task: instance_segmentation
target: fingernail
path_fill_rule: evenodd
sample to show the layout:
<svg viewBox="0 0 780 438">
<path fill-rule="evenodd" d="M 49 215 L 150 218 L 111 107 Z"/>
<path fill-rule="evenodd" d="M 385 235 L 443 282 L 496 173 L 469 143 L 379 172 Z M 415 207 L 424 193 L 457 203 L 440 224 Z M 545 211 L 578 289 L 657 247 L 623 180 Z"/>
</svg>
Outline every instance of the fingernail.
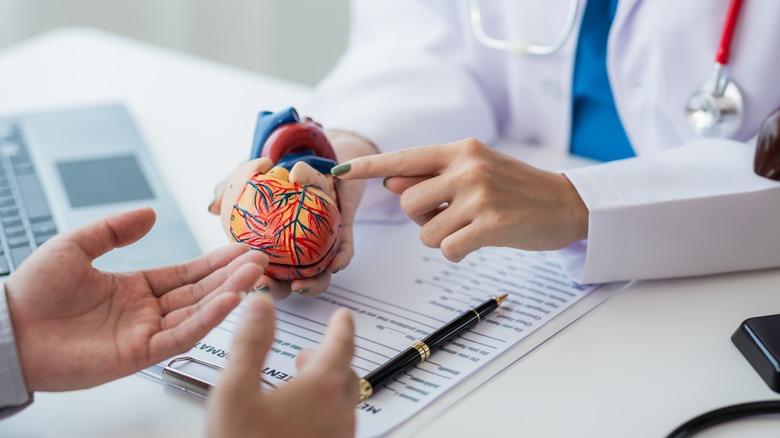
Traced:
<svg viewBox="0 0 780 438">
<path fill-rule="evenodd" d="M 342 163 L 335 166 L 331 169 L 331 175 L 336 177 L 340 175 L 344 174 L 351 170 L 351 163 L 347 162 L 346 163 Z"/>
<path fill-rule="evenodd" d="M 298 290 L 293 290 L 292 292 L 299 295 L 304 295 L 308 293 L 310 289 L 306 288 L 302 288 Z"/>
<path fill-rule="evenodd" d="M 267 292 L 269 289 L 270 288 L 266 285 L 262 285 L 258 287 L 253 288 L 255 289 L 253 290 L 258 293 Z"/>
<path fill-rule="evenodd" d="M 240 291 L 239 294 L 240 300 L 243 301 L 245 300 L 248 294 L 246 292 L 242 291 Z"/>
<path fill-rule="evenodd" d="M 382 182 L 383 186 L 383 187 L 387 188 L 387 182 L 390 178 L 391 177 L 387 177 L 385 178 L 384 178 Z"/>
<path fill-rule="evenodd" d="M 211 212 L 212 208 L 214 205 L 217 199 L 217 198 L 216 194 L 213 199 L 211 201 L 208 206 L 208 212 Z"/>
</svg>

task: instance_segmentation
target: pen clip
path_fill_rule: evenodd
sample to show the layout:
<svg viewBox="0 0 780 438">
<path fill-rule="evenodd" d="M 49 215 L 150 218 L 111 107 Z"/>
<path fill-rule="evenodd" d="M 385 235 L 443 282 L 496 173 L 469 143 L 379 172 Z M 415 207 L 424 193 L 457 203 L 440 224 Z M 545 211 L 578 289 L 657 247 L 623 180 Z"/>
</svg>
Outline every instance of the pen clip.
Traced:
<svg viewBox="0 0 780 438">
<path fill-rule="evenodd" d="M 163 381 L 172 385 L 197 394 L 203 397 L 207 397 L 208 393 L 215 385 L 203 379 L 173 367 L 175 363 L 184 362 L 190 362 L 205 366 L 212 369 L 221 371 L 225 368 L 216 364 L 192 357 L 187 356 L 185 357 L 179 357 L 172 360 L 163 368 L 162 377 Z M 261 377 L 262 383 L 276 389 L 276 385 Z"/>
</svg>

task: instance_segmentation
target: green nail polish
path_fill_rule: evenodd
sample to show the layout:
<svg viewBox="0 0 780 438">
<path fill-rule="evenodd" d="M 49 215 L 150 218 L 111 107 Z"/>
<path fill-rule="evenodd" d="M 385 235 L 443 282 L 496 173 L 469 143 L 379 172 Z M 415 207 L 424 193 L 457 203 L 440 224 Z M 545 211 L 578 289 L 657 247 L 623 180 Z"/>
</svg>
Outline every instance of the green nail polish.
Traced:
<svg viewBox="0 0 780 438">
<path fill-rule="evenodd" d="M 298 290 L 293 290 L 292 292 L 299 295 L 304 295 L 308 293 L 310 289 L 306 288 L 302 288 Z"/>
<path fill-rule="evenodd" d="M 332 176 L 338 176 L 346 173 L 351 170 L 351 163 L 347 162 L 346 163 L 342 163 L 333 167 L 331 171 Z"/>
<path fill-rule="evenodd" d="M 264 292 L 267 292 L 269 289 L 270 288 L 266 285 L 261 285 L 260 287 L 256 287 L 255 286 L 254 291 L 258 293 Z"/>
</svg>

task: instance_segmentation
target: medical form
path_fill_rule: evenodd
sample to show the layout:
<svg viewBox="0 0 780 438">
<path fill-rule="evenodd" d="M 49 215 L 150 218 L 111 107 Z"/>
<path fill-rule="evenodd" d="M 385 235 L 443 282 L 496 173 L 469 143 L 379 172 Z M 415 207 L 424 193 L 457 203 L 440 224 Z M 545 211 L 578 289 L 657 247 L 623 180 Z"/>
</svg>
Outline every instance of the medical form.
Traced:
<svg viewBox="0 0 780 438">
<path fill-rule="evenodd" d="M 529 252 L 505 248 L 482 248 L 457 264 L 447 261 L 438 250 L 424 247 L 419 241 L 417 226 L 410 222 L 402 224 L 361 224 L 356 231 L 357 252 L 349 268 L 335 275 L 327 291 L 316 297 L 291 296 L 277 302 L 276 338 L 263 371 L 264 379 L 280 386 L 296 377 L 295 359 L 302 349 L 316 349 L 324 335 L 329 317 L 338 307 L 348 307 L 352 312 L 356 329 L 356 351 L 352 365 L 358 376 L 362 376 L 471 307 L 494 295 L 505 293 L 510 294 L 501 307 L 467 333 L 436 352 L 426 361 L 375 390 L 371 398 L 357 405 L 357 436 L 364 437 L 387 434 L 541 326 L 594 290 L 597 286 L 583 286 L 569 280 L 552 252 Z M 217 327 L 185 355 L 224 366 L 229 358 L 232 339 L 241 317 L 243 306 L 239 306 Z"/>
</svg>

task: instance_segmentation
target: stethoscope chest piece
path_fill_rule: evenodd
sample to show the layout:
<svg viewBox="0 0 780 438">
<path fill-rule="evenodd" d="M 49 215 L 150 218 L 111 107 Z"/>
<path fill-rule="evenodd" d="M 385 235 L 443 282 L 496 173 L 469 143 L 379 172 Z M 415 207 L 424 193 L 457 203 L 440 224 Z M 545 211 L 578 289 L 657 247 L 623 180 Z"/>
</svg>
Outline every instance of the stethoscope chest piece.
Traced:
<svg viewBox="0 0 780 438">
<path fill-rule="evenodd" d="M 709 137 L 729 138 L 734 136 L 742 125 L 744 110 L 742 97 L 738 87 L 722 73 L 722 65 L 717 65 L 715 73 L 712 78 L 704 82 L 689 98 L 686 105 L 686 118 L 693 131 L 698 135 Z"/>
<path fill-rule="evenodd" d="M 732 39 L 743 0 L 731 0 L 726 16 L 719 46 L 716 54 L 713 74 L 711 78 L 703 83 L 691 96 L 687 101 L 685 110 L 687 121 L 694 133 L 701 136 L 711 137 L 732 138 L 738 131 L 742 124 L 744 110 L 742 96 L 736 84 L 729 79 L 726 70 L 729 61 Z"/>
</svg>

